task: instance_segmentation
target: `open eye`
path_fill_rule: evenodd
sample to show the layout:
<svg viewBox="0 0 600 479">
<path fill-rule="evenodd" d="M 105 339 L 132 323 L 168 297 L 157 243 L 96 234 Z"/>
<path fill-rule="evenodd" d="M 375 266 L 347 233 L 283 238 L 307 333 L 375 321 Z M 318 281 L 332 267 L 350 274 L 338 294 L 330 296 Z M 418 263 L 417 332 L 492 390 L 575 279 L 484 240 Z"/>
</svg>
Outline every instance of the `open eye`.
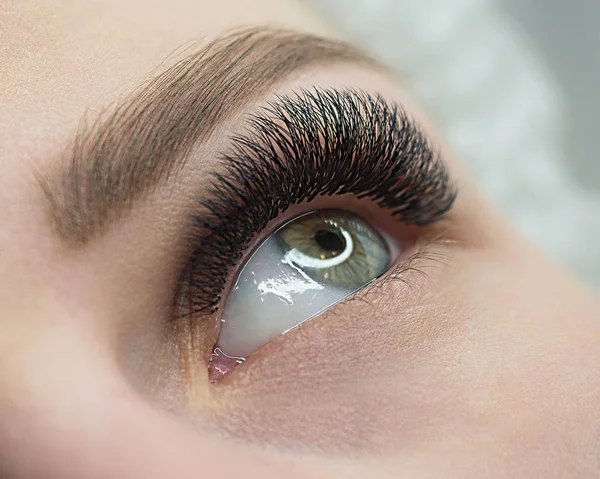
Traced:
<svg viewBox="0 0 600 479">
<path fill-rule="evenodd" d="M 390 267 L 391 259 L 390 247 L 384 238 L 362 218 L 343 210 L 321 210 L 302 215 L 282 226 L 260 245 L 242 268 L 225 303 L 221 319 L 221 327 L 211 362 L 211 381 L 217 381 L 249 355 L 273 339 L 307 321 L 379 277 Z"/>
</svg>

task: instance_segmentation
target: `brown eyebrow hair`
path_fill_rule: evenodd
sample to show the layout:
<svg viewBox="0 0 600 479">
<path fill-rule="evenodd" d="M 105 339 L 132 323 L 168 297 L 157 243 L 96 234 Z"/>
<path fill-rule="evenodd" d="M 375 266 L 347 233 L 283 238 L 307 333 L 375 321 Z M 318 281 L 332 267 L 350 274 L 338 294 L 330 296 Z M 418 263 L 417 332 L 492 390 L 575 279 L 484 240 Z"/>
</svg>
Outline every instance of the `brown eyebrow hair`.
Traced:
<svg viewBox="0 0 600 479">
<path fill-rule="evenodd" d="M 192 148 L 207 140 L 219 124 L 291 74 L 315 65 L 329 64 L 333 62 L 351 62 L 378 67 L 377 63 L 359 50 L 345 43 L 307 34 L 261 27 L 236 31 L 214 40 L 149 81 L 126 98 L 101 120 L 81 126 L 55 174 L 40 175 L 40 182 L 47 198 L 54 227 L 62 239 L 72 244 L 84 245 L 100 233 L 119 215 L 129 210 L 140 196 L 159 185 L 183 167 Z"/>
</svg>

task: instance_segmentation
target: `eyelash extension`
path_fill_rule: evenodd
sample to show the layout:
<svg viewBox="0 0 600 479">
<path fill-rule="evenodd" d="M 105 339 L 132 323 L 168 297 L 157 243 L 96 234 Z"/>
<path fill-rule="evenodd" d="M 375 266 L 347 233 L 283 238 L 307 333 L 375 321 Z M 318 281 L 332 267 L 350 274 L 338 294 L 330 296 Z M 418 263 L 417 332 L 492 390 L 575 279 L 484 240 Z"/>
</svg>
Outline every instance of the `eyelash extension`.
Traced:
<svg viewBox="0 0 600 479">
<path fill-rule="evenodd" d="M 221 158 L 222 172 L 213 174 L 213 183 L 207 199 L 200 201 L 202 213 L 194 216 L 190 244 L 194 245 L 180 281 L 179 310 L 183 315 L 210 314 L 217 310 L 230 269 L 240 260 L 251 239 L 273 219 L 290 206 L 312 200 L 319 196 L 351 194 L 359 198 L 368 198 L 407 224 L 422 226 L 439 220 L 452 206 L 456 193 L 441 159 L 424 134 L 409 118 L 406 112 L 396 104 L 389 104 L 380 97 L 357 90 L 315 89 L 280 97 L 249 117 L 247 134 L 233 137 L 230 151 Z"/>
</svg>

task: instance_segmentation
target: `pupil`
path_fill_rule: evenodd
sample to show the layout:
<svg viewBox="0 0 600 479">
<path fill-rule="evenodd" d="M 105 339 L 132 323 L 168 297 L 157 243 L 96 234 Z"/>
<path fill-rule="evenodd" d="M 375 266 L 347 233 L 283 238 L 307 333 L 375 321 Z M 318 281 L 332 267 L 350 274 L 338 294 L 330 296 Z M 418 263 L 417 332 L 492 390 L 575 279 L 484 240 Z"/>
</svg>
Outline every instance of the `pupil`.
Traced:
<svg viewBox="0 0 600 479">
<path fill-rule="evenodd" d="M 325 250 L 335 253 L 338 253 L 344 250 L 345 246 L 345 241 L 343 237 L 337 233 L 329 230 L 320 230 L 316 232 L 314 237 L 319 246 Z"/>
</svg>

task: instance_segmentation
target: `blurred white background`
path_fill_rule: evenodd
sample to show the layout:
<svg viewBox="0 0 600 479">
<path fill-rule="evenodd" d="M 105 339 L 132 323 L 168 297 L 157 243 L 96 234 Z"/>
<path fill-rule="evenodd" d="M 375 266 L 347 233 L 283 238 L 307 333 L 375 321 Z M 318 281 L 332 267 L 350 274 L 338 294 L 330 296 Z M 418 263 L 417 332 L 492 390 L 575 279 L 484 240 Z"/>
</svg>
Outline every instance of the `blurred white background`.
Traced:
<svg viewBox="0 0 600 479">
<path fill-rule="evenodd" d="M 306 0 L 323 13 L 351 40 L 402 72 L 406 87 L 418 99 L 425 110 L 440 126 L 454 148 L 470 168 L 484 191 L 510 217 L 519 228 L 557 260 L 573 269 L 600 291 L 600 134 L 597 130 L 600 111 L 600 0 Z"/>
</svg>

